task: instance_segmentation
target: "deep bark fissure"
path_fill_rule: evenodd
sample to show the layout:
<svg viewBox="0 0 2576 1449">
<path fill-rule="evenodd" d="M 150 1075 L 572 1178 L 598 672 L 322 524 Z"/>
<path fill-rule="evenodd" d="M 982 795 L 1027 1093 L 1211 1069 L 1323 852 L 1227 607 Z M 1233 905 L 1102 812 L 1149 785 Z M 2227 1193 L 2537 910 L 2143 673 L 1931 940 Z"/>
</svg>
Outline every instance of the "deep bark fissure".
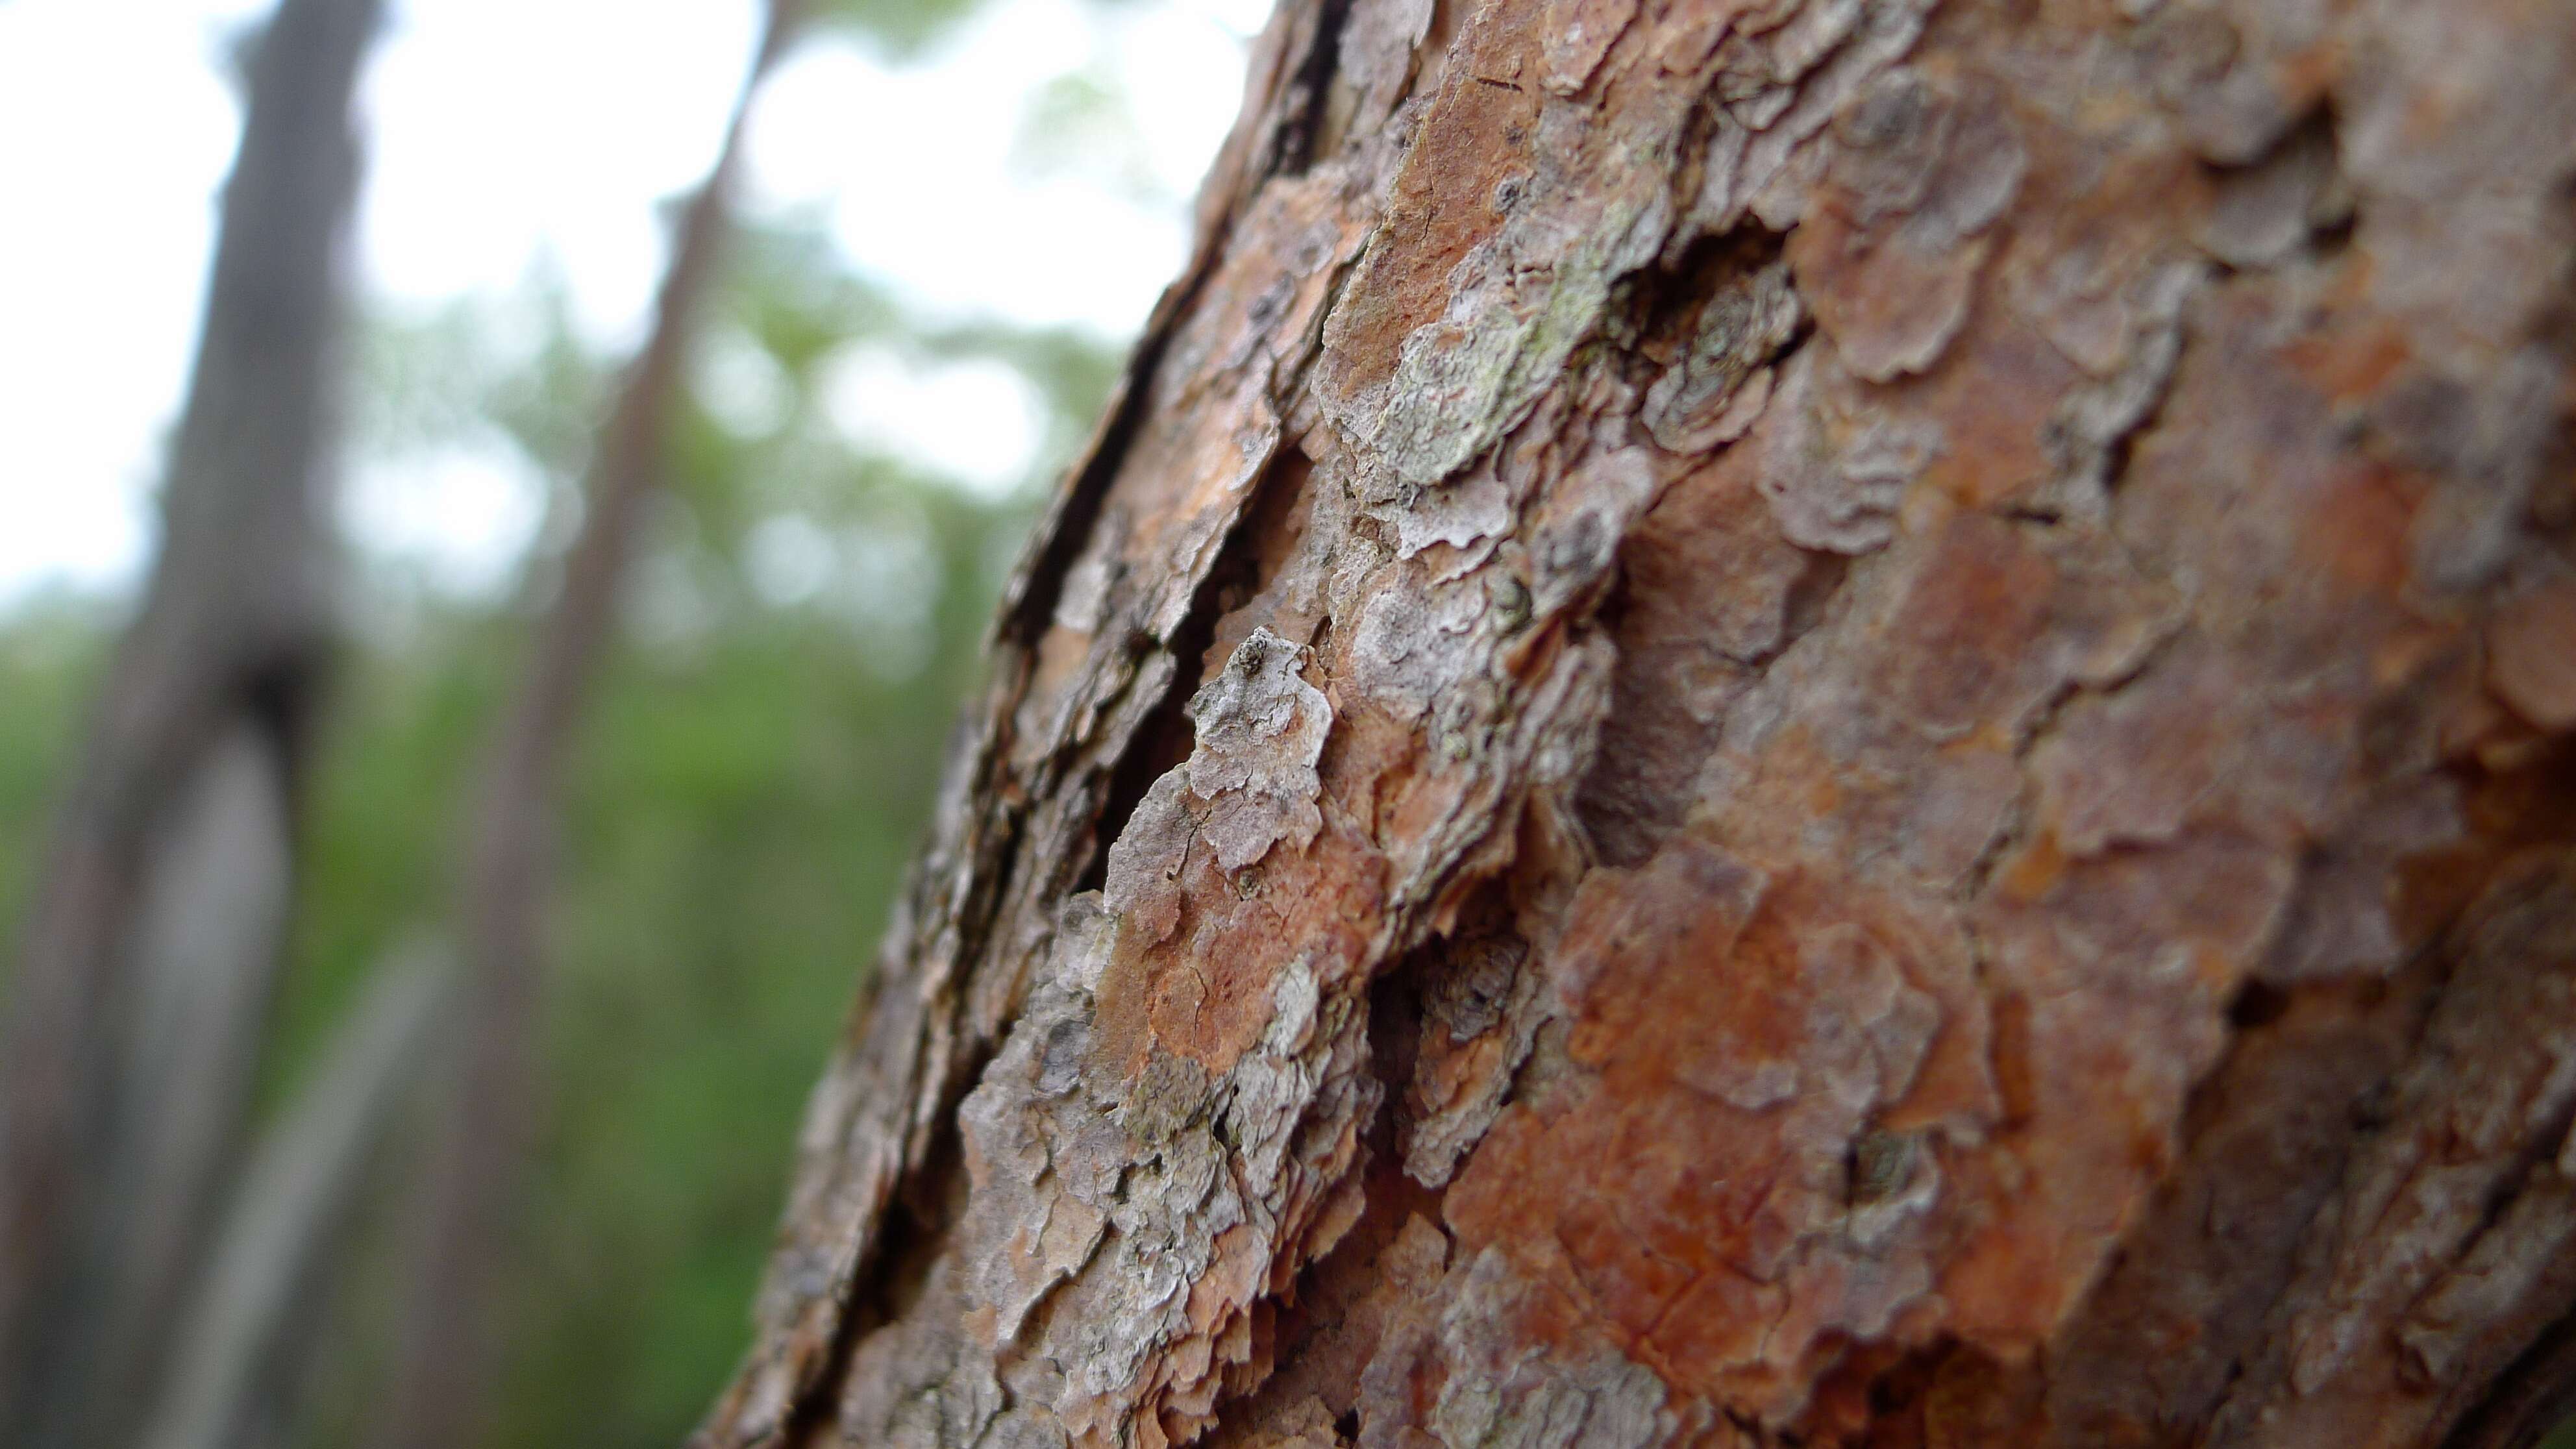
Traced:
<svg viewBox="0 0 2576 1449">
<path fill-rule="evenodd" d="M 1233 208 L 1211 214 L 1188 271 L 1158 304 L 1096 435 L 1035 531 L 998 616 L 993 643 L 1017 656 L 1021 678 L 997 696 L 988 732 L 998 732 L 1026 688 L 1029 659 L 1057 612 L 1071 574 L 1102 522 L 1107 499 L 1146 416 L 1177 324 L 1196 303 L 1233 227 Z M 793 1388 L 781 1432 L 792 1446 L 828 1423 L 857 1350 L 870 1329 L 887 1320 L 858 1306 L 877 1303 L 906 1251 L 884 1241 L 883 1231 L 870 1235 L 845 1287 L 828 1350 Z M 1029 818 L 1022 808 L 986 823 L 966 873 L 973 891 L 954 921 L 961 960 L 981 956 L 1022 868 Z M 1136 760 L 1152 759 L 1179 718 L 1190 681 L 1180 672 L 1107 770 L 1108 780 L 1096 789 L 1092 818 L 1124 821 L 1151 780 L 1137 780 Z M 1195 592 L 1172 644 L 1158 643 L 1141 630 L 1128 630 L 1125 690 L 1144 678 L 1146 661 L 1162 652 L 1187 665 L 1215 625 L 1209 606 L 1234 542 L 1232 526 L 1219 550 L 1220 564 Z M 965 1065 L 936 1088 L 939 1100 L 928 1150 L 934 1157 L 955 1146 L 955 1107 L 991 1055 L 993 1043 L 974 1041 Z M 1088 832 L 1089 848 L 1077 865 L 1056 861 L 1050 870 L 1072 891 L 1095 889 L 1114 829 Z M 1009 768 L 989 735 L 977 754 L 976 796 L 1006 776 Z M 1070 741 L 1048 750 L 1036 767 L 1033 787 L 1061 789 Z M 910 1160 L 897 1170 L 896 1199 L 933 1171 L 928 1164 Z M 954 998 L 939 1009 L 956 1012 Z"/>
<path fill-rule="evenodd" d="M 1296 177 L 1309 170 L 1325 142 L 1341 38 L 1354 0 L 1320 0 L 1314 9 L 1314 33 L 1288 85 L 1281 111 L 1289 118 L 1274 135 L 1271 154 L 1262 169 L 1271 176 Z"/>
<path fill-rule="evenodd" d="M 2576 1312 L 2556 1322 L 2497 1379 L 2489 1392 L 2443 1441 L 2442 1449 L 2531 1449 L 2576 1413 Z"/>
<path fill-rule="evenodd" d="M 1090 853 L 1073 890 L 1097 890 L 1104 884 L 1108 852 L 1155 781 L 1188 758 L 1194 730 L 1183 711 L 1202 682 L 1203 661 L 1215 639 L 1227 595 L 1258 575 L 1254 560 L 1240 547 L 1249 521 L 1257 515 L 1265 496 L 1275 490 L 1276 462 L 1246 486 L 1247 500 L 1218 545 L 1217 559 L 1197 585 L 1181 623 L 1170 640 L 1159 643 L 1140 633 L 1131 639 L 1137 661 L 1157 652 L 1167 654 L 1177 665 L 1170 684 L 1111 767 L 1109 785 L 1095 811 Z"/>
</svg>

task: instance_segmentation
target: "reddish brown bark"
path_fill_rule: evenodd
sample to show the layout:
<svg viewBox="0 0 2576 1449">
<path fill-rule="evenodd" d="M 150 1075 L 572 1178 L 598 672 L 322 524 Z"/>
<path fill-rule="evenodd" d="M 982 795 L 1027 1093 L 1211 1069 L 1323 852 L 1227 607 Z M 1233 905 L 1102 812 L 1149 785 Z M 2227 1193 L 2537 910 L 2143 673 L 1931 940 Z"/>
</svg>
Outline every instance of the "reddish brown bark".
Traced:
<svg viewBox="0 0 2576 1449">
<path fill-rule="evenodd" d="M 2547 1421 L 2576 1299 L 2576 748 L 2570 261 L 2576 254 L 2576 16 L 2553 4 L 1570 0 L 1466 6 L 1354 0 L 1286 6 L 1258 53 L 1244 119 L 1206 188 L 1200 245 L 1005 605 L 977 729 L 845 1048 L 818 1090 L 755 1347 L 702 1443 L 891 1445 L 2422 1444 L 2513 1442 Z"/>
</svg>

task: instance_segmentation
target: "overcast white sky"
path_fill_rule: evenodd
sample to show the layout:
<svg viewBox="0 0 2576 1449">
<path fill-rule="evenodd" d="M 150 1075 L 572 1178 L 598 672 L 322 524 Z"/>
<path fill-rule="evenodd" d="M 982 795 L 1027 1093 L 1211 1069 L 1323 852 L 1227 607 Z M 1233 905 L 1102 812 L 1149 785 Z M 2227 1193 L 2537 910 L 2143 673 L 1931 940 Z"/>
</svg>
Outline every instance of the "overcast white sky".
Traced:
<svg viewBox="0 0 2576 1449">
<path fill-rule="evenodd" d="M 772 79 L 751 131 L 752 195 L 758 209 L 822 209 L 849 258 L 935 311 L 1079 325 L 1123 341 L 1183 258 L 1182 206 L 1236 110 L 1245 42 L 1267 13 L 1267 0 L 993 0 L 924 62 L 896 69 L 851 44 L 812 45 Z M 222 37 L 269 7 L 263 0 L 7 0 L 0 4 L 0 608 L 45 587 L 117 588 L 132 580 L 149 549 L 151 469 L 186 380 L 219 187 L 237 138 L 238 108 L 219 71 Z M 428 308 L 465 295 L 510 291 L 549 252 L 572 287 L 580 325 L 602 343 L 634 341 L 663 257 L 652 207 L 705 171 L 753 39 L 755 0 L 400 0 L 361 90 L 371 164 L 358 227 L 363 283 L 381 305 Z M 534 483 L 501 459 L 461 457 L 363 471 L 346 514 L 362 548 L 423 563 L 466 588 L 505 569 L 535 523 Z M 966 426 L 1010 380 L 970 369 L 926 377 L 883 363 L 853 368 L 843 425 L 928 453 L 973 479 L 1011 477 L 1036 437 Z M 1010 163 L 1025 96 L 1052 77 L 1088 67 L 1121 81 L 1137 116 L 1158 201 L 1079 166 L 1036 177 Z"/>
</svg>

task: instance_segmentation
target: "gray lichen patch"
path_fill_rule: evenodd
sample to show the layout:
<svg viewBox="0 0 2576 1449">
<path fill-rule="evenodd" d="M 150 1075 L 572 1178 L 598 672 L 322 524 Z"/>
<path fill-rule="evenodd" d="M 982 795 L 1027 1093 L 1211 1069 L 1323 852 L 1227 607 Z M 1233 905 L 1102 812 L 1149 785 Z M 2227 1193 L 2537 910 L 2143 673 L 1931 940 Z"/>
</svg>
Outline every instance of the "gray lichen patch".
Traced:
<svg viewBox="0 0 2576 1449">
<path fill-rule="evenodd" d="M 1307 846 L 1322 825 L 1316 799 L 1322 788 L 1315 768 L 1331 724 L 1331 708 L 1323 693 L 1299 677 L 1302 649 L 1260 626 L 1240 645 L 1219 674 L 1194 696 L 1187 709 L 1197 731 L 1197 745 L 1185 767 L 1191 793 L 1207 805 L 1201 828 L 1225 870 L 1239 870 L 1259 861 L 1280 839 Z"/>
<path fill-rule="evenodd" d="M 1393 504 L 1377 510 L 1396 526 L 1398 558 L 1410 558 L 1434 546 L 1445 544 L 1462 551 L 1477 543 L 1507 534 L 1514 524 L 1513 498 L 1504 482 L 1490 471 L 1479 471 L 1442 487 L 1425 489 L 1405 484 Z"/>
<path fill-rule="evenodd" d="M 1676 172 L 1691 119 L 1674 96 L 1603 110 L 1550 93 L 1529 97 L 1518 82 L 1507 82 L 1516 119 L 1460 105 L 1457 126 L 1503 124 L 1527 159 L 1527 169 L 1495 170 L 1479 188 L 1480 218 L 1456 213 L 1411 218 L 1420 240 L 1439 248 L 1437 261 L 1384 244 L 1363 264 L 1355 291 L 1365 294 L 1382 271 L 1391 282 L 1406 268 L 1438 267 L 1439 287 L 1420 289 L 1425 307 L 1394 315 L 1363 307 L 1339 310 L 1326 326 L 1327 380 L 1319 390 L 1324 412 L 1347 441 L 1372 452 L 1402 481 L 1427 488 L 1445 481 L 1519 424 L 1539 397 L 1558 382 L 1576 348 L 1601 330 L 1619 282 L 1658 258 L 1677 221 Z M 1448 184 L 1437 145 L 1424 145 L 1409 160 L 1398 191 L 1434 197 Z M 1578 24 L 1625 28 L 1613 5 L 1581 5 Z M 1385 357 L 1389 371 L 1372 377 L 1357 374 L 1362 356 Z M 1483 83 L 1453 75 L 1451 85 L 1473 88 Z"/>
<path fill-rule="evenodd" d="M 1624 176 L 1625 191 L 1605 197 L 1575 196 L 1562 199 L 1566 214 L 1551 217 L 1517 211 L 1503 233 L 1467 254 L 1449 281 L 1450 306 L 1441 318 L 1406 338 L 1384 412 L 1374 422 L 1371 439 L 1403 479 L 1426 486 L 1444 480 L 1500 438 L 1561 373 L 1567 356 L 1593 332 L 1606 312 L 1614 283 L 1657 257 L 1673 219 L 1661 176 Z M 1565 249 L 1561 233 L 1570 226 L 1582 229 L 1573 249 Z M 1544 251 L 1552 260 L 1544 267 L 1530 266 L 1524 258 Z"/>
<path fill-rule="evenodd" d="M 1488 609 L 1482 588 L 1472 579 L 1427 589 L 1384 587 L 1372 591 L 1359 614 L 1349 654 L 1352 681 L 1401 718 L 1412 719 L 1428 714 L 1437 700 L 1463 682 L 1481 661 L 1477 630 Z"/>
<path fill-rule="evenodd" d="M 1272 986 L 1270 1019 L 1258 1042 L 1221 1075 L 1160 1051 L 1123 1082 L 1091 1065 L 1095 970 L 1080 936 L 1064 951 L 960 1115 L 973 1194 L 958 1261 L 970 1266 L 966 1314 L 982 1326 L 981 1351 L 1019 1382 L 1049 1387 L 1049 1402 L 1027 1406 L 1082 1446 L 1159 1442 L 1172 1425 L 1205 1424 L 1229 1375 L 1243 1371 L 1255 1350 L 1249 1315 L 1283 1270 L 1321 1252 L 1349 1220 L 1340 1192 L 1359 1153 L 1358 1130 L 1376 1108 L 1378 1087 L 1363 1070 L 1363 1015 L 1349 998 L 1324 996 L 1311 966 L 1293 961 Z"/>
<path fill-rule="evenodd" d="M 1787 539 L 1802 547 L 1847 554 L 1867 553 L 1883 546 L 1893 534 L 1896 513 L 1909 486 L 1933 460 L 1943 441 L 1939 423 L 1864 404 L 1830 348 L 1809 345 L 1785 363 L 1776 392 L 1763 415 L 1764 472 L 1759 481 Z"/>
<path fill-rule="evenodd" d="M 1490 1249 L 1459 1269 L 1437 1332 L 1446 1369 L 1427 1424 L 1438 1443 L 1458 1449 L 1636 1449 L 1667 1442 L 1678 1425 L 1666 1407 L 1667 1387 L 1655 1373 L 1602 1343 L 1575 1353 L 1535 1351 L 1513 1342 L 1511 1327 L 1529 1310 L 1525 1301 L 1546 1291 L 1520 1278 L 1501 1253 Z"/>
<path fill-rule="evenodd" d="M 1104 886 L 1105 904 L 1131 942 L 1139 946 L 1155 944 L 1169 937 L 1179 924 L 1185 892 L 1180 880 L 1196 838 L 1197 816 L 1188 806 L 1189 786 L 1186 771 L 1176 769 L 1159 778 L 1141 799 L 1108 854 Z"/>
</svg>

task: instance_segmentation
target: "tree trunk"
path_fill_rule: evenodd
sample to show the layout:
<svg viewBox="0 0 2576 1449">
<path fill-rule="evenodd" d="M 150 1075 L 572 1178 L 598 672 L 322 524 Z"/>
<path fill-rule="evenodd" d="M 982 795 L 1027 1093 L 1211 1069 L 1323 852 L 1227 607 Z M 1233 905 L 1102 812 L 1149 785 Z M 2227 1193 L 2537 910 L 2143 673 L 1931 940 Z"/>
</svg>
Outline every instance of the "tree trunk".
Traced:
<svg viewBox="0 0 2576 1449">
<path fill-rule="evenodd" d="M 720 272 L 751 103 L 799 31 L 804 0 L 767 0 L 762 33 L 708 176 L 680 208 L 649 334 L 622 378 L 585 481 L 583 522 L 564 558 L 556 595 L 539 624 L 518 690 L 498 723 L 471 827 L 456 915 L 463 956 L 456 1082 L 439 1112 L 393 1383 L 373 1441 L 382 1449 L 452 1449 L 475 1442 L 497 1367 L 493 1307 L 508 1259 L 510 1211 L 530 1137 L 547 887 L 561 776 L 594 680 L 613 642 L 619 602 L 647 517 L 666 485 L 670 424 L 701 313 Z"/>
<path fill-rule="evenodd" d="M 2576 10 L 2551 0 L 1946 3 L 1923 0 L 1295 0 L 1259 46 L 1244 118 L 1206 187 L 1198 247 L 1011 593 L 935 833 L 843 1049 L 818 1088 L 753 1350 L 701 1443 L 922 1445 L 2416 1445 L 2528 1443 L 2576 1377 L 2576 486 L 2569 260 L 2576 255 Z"/>
<path fill-rule="evenodd" d="M 121 641 L 51 841 L 0 1034 L 0 1442 L 31 1449 L 126 1444 L 161 1383 L 173 1325 L 187 1308 L 234 1169 L 291 900 L 295 811 L 337 616 L 339 558 L 331 527 L 347 292 L 343 237 L 360 169 L 349 113 L 379 0 L 284 0 L 249 56 L 243 136 L 228 183 L 199 347 L 166 478 L 160 551 L 141 610 Z"/>
</svg>

